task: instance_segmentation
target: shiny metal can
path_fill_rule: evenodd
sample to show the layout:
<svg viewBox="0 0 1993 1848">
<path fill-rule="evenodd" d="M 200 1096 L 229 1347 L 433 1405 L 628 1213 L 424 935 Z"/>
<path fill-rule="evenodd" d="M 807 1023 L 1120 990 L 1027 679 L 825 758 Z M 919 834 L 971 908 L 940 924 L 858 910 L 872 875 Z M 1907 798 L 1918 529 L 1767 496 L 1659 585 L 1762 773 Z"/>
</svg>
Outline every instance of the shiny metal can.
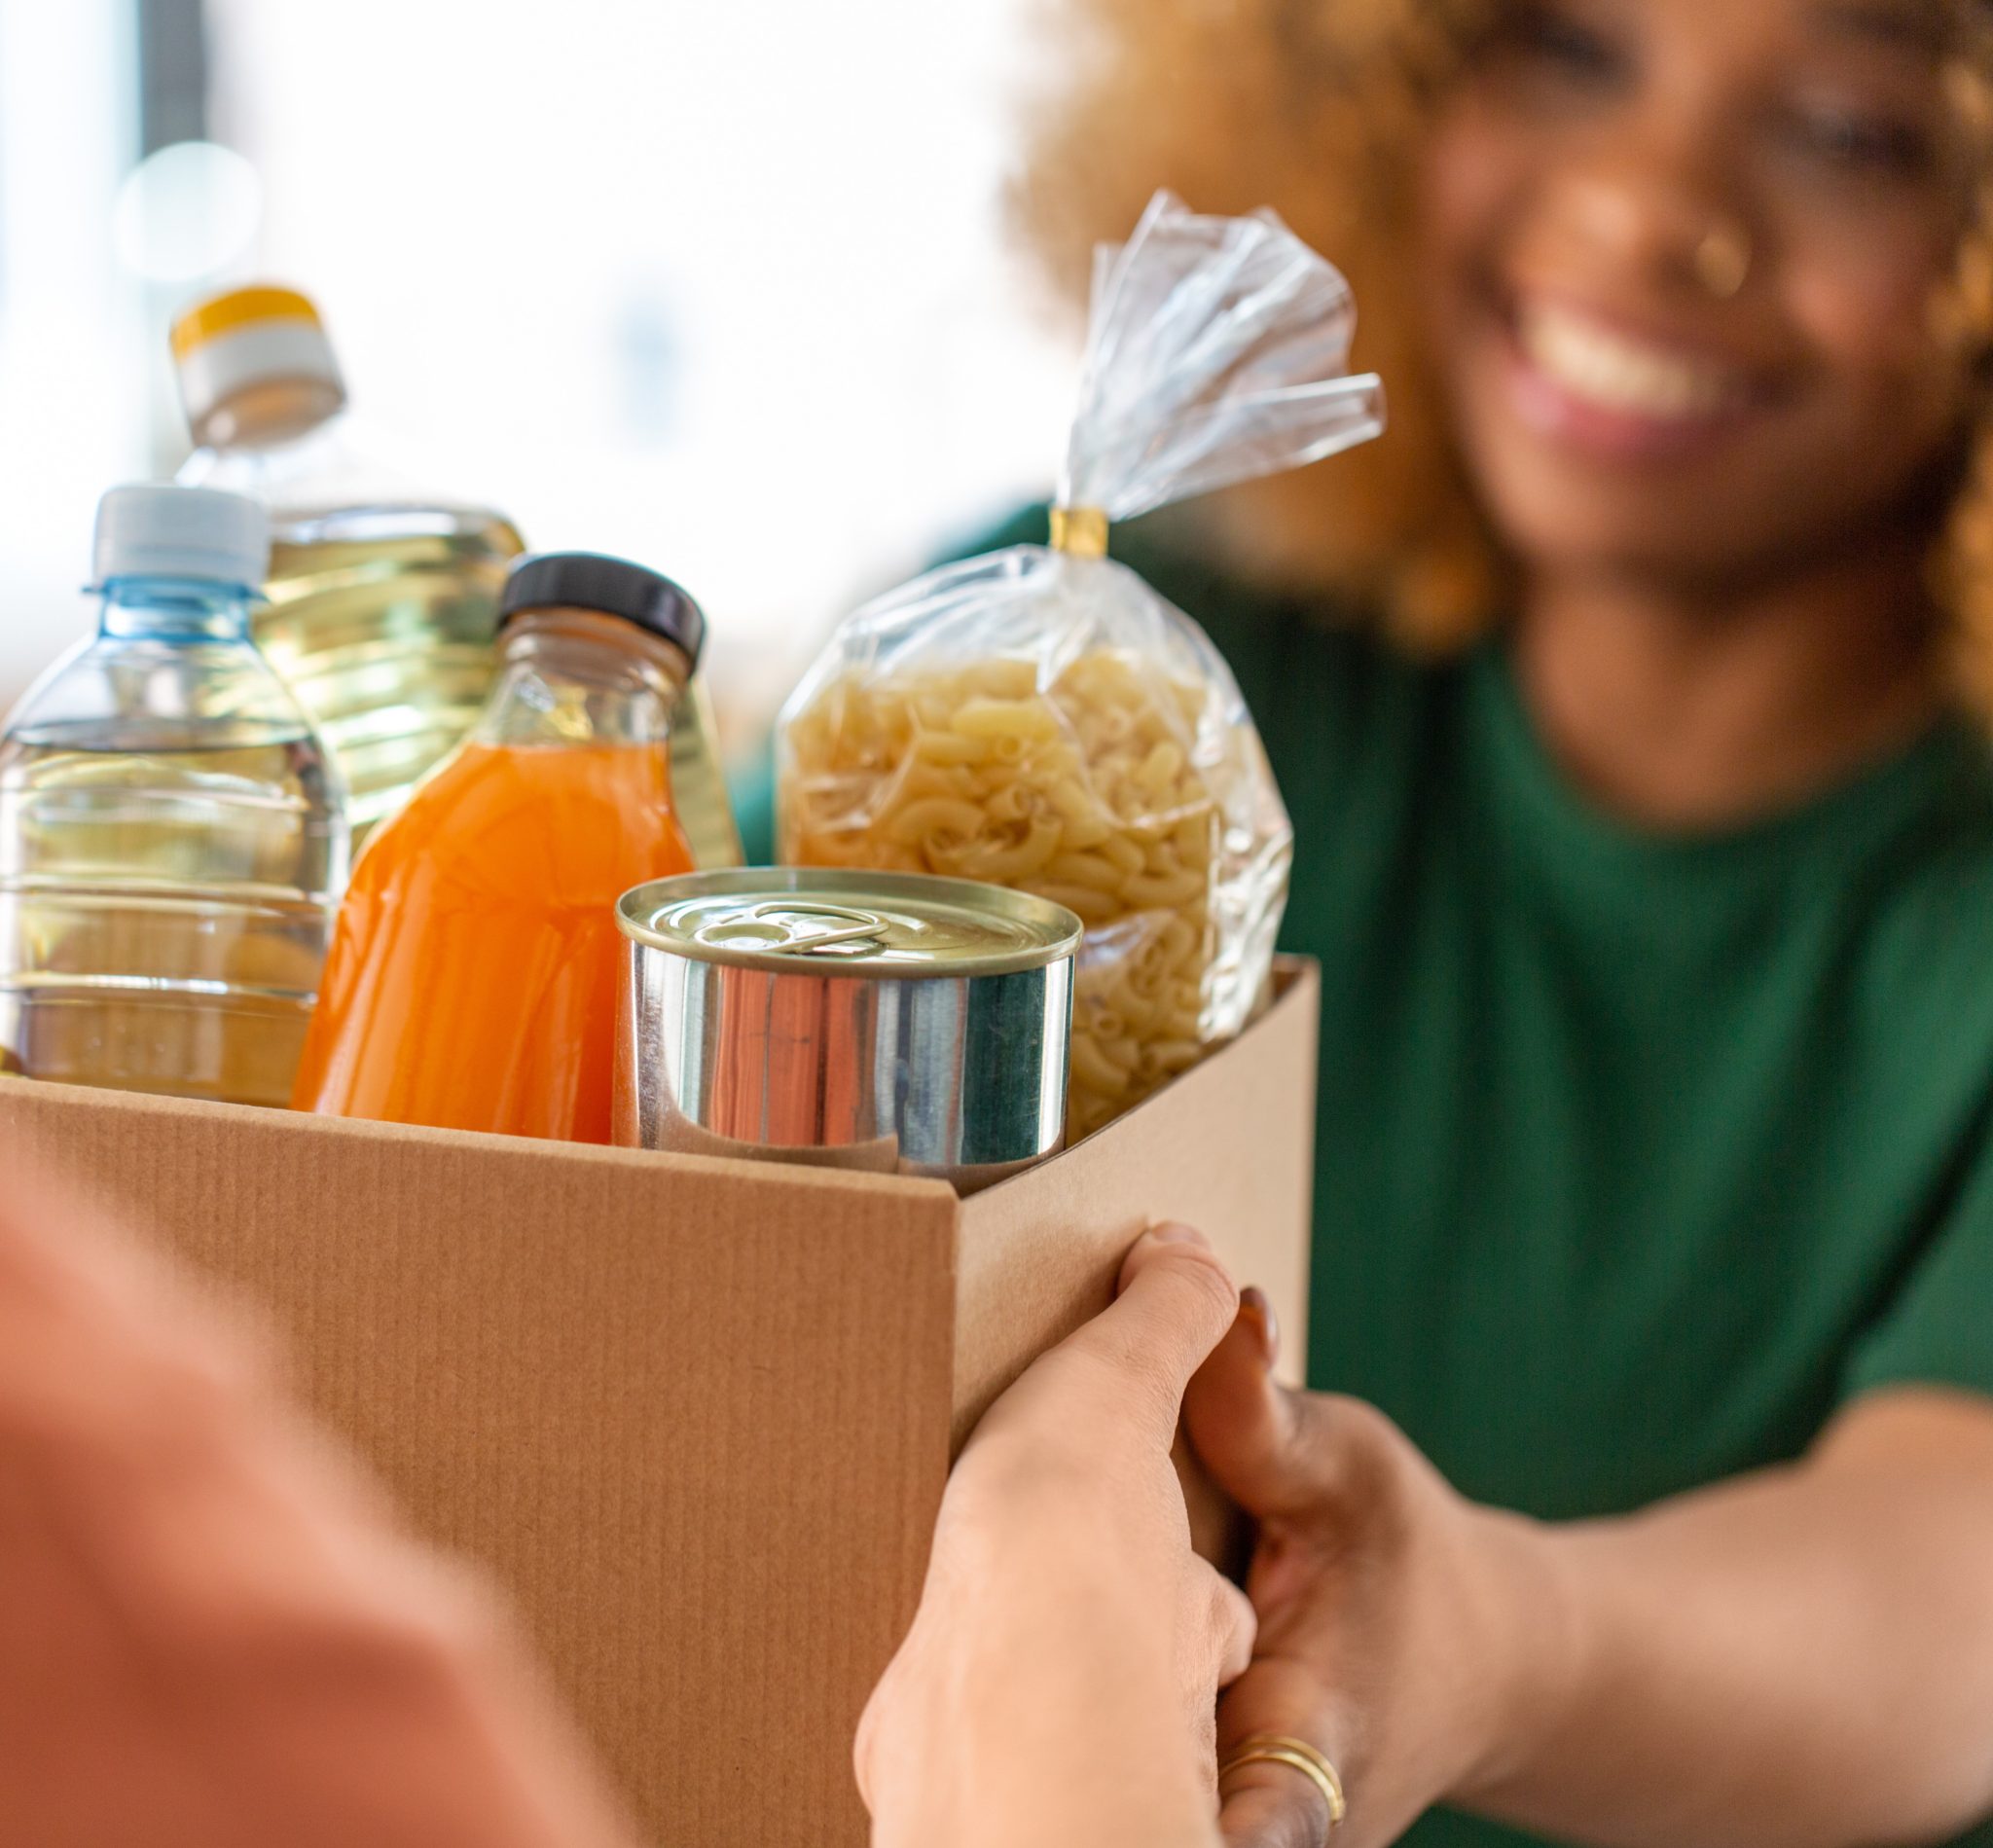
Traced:
<svg viewBox="0 0 1993 1848">
<path fill-rule="evenodd" d="M 1074 964 L 1083 927 L 1072 912 L 1033 896 L 963 881 L 865 872 L 750 868 L 660 880 L 626 892 L 617 909 L 627 952 L 617 1039 L 615 1140 L 625 1145 L 701 1154 L 779 1160 L 939 1178 L 968 1193 L 1057 1151 L 1063 1144 Z"/>
</svg>

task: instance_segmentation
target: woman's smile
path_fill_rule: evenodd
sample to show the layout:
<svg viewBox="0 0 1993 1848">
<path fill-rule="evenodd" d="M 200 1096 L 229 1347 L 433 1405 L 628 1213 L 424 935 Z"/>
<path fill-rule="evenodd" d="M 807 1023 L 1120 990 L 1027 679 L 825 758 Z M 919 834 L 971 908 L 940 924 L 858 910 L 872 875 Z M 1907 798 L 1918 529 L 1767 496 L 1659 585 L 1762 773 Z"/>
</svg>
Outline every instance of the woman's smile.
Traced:
<svg viewBox="0 0 1993 1848">
<path fill-rule="evenodd" d="M 1525 295 L 1504 318 L 1502 345 L 1517 420 L 1553 442 L 1600 460 L 1659 461 L 1704 451 L 1721 444 L 1776 395 L 1765 376 L 1703 345 L 1635 331 L 1624 322 L 1551 296 Z"/>
<path fill-rule="evenodd" d="M 1525 573 L 1575 571 L 1651 586 L 1755 582 L 1791 564 L 1866 553 L 1877 524 L 1899 520 L 1956 443 L 1967 406 L 1964 372 L 1930 332 L 1960 230 L 1955 146 L 1942 130 L 1939 58 L 1800 0 L 1739 7 L 1722 0 L 1638 7 L 1608 0 L 1562 0 L 1501 12 L 1440 106 L 1424 148 L 1418 230 L 1423 326 L 1466 469 L 1501 540 Z"/>
</svg>

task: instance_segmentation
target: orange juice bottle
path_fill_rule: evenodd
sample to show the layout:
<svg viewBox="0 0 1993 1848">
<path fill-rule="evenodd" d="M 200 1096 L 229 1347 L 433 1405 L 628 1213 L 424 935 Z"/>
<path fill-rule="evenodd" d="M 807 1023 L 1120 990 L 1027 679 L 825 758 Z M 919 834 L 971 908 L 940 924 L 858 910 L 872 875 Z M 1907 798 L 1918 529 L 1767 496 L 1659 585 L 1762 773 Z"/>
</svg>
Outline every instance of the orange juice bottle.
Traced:
<svg viewBox="0 0 1993 1848">
<path fill-rule="evenodd" d="M 605 1143 L 611 1139 L 613 1051 L 621 949 L 612 907 L 629 887 L 693 867 L 670 791 L 669 723 L 704 642 L 704 618 L 692 598 L 669 580 L 635 565 L 588 554 L 560 554 L 523 560 L 510 574 L 500 606 L 501 672 L 477 726 L 361 854 L 341 911 L 293 1098 L 295 1108 L 379 1120 Z"/>
</svg>

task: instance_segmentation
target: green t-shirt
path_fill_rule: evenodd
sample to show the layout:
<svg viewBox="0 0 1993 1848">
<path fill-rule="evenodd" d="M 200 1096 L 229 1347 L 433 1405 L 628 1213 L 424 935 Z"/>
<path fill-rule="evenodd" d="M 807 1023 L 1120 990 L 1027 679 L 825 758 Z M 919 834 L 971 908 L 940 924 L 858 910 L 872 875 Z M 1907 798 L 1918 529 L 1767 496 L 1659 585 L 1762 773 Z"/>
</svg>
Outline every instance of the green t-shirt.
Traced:
<svg viewBox="0 0 1993 1848">
<path fill-rule="evenodd" d="M 1935 1382 L 1993 1394 L 1993 756 L 1965 725 L 1948 726 L 1794 813 L 1724 835 L 1659 835 L 1615 820 L 1567 780 L 1538 740 L 1500 645 L 1441 667 L 1414 666 L 1308 607 L 1246 591 L 1139 525 L 1116 534 L 1115 551 L 1207 629 L 1233 666 L 1264 738 L 1297 830 L 1293 888 L 1282 943 L 1322 963 L 1323 1006 L 1309 1379 L 1377 1403 L 1467 1496 L 1552 1520 L 1609 1514 L 1799 1453 L 1850 1396 L 1898 1382 Z M 1480 1848 L 1526 1839 L 1463 1817 L 1433 1815 L 1407 1838 L 1422 1848 Z M 1042 538 L 1042 514 L 995 536 Z"/>
</svg>

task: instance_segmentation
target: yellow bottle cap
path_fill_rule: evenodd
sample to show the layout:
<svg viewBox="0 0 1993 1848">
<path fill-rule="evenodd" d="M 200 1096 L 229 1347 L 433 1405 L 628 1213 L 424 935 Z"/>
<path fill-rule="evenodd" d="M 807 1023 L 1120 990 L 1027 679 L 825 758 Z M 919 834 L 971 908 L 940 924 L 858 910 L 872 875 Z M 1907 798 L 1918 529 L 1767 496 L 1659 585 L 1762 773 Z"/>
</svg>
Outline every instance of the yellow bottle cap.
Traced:
<svg viewBox="0 0 1993 1848">
<path fill-rule="evenodd" d="M 177 317 L 170 335 L 183 406 L 198 441 L 208 442 L 207 419 L 250 388 L 285 381 L 311 386 L 325 416 L 344 403 L 344 389 L 334 352 L 315 305 L 304 294 L 287 288 L 262 285 L 235 289 L 197 304 Z"/>
<path fill-rule="evenodd" d="M 232 290 L 190 307 L 172 323 L 170 342 L 175 360 L 183 360 L 197 347 L 223 335 L 250 325 L 277 320 L 303 320 L 322 329 L 322 320 L 314 304 L 308 297 L 292 289 L 269 285 L 255 285 Z"/>
</svg>

